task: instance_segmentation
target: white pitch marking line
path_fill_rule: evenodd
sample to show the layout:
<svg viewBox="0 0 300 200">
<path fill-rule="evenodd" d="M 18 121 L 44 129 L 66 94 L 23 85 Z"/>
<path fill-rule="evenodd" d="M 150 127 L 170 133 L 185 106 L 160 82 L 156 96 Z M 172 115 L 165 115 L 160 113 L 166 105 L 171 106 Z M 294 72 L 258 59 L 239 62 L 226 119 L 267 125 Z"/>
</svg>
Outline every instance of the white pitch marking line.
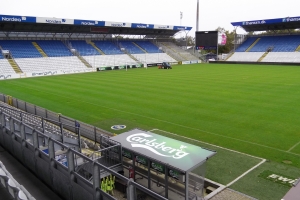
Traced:
<svg viewBox="0 0 300 200">
<path fill-rule="evenodd" d="M 251 155 L 241 152 L 226 148 L 216 145 L 208 143 L 198 140 L 190 138 L 183 136 L 173 133 L 158 129 L 153 129 L 149 131 L 153 131 L 158 130 L 160 131 L 171 134 L 172 135 L 173 135 L 187 139 L 197 142 L 202 143 L 208 145 L 209 145 L 222 149 L 227 150 L 232 152 L 237 153 L 251 157 L 262 160 L 264 160 L 264 158 L 262 158 Z"/>
<path fill-rule="evenodd" d="M 227 187 L 231 186 L 233 184 L 246 175 L 261 165 L 265 162 L 266 162 L 266 159 L 263 159 L 262 161 L 250 169 L 248 170 L 244 173 L 228 184 L 225 186 Z"/>
<path fill-rule="evenodd" d="M 287 152 L 289 152 L 293 149 L 300 144 L 300 140 L 299 142 L 290 148 Z"/>
<path fill-rule="evenodd" d="M 9 84 L 18 86 L 19 87 L 30 88 L 30 89 L 45 93 L 54 95 L 59 97 L 63 97 L 68 99 L 72 99 L 74 101 L 81 102 L 99 107 L 100 107 L 121 112 L 146 118 L 162 122 L 185 128 L 189 129 L 194 130 L 200 131 L 208 134 L 215 135 L 221 137 L 230 139 L 246 143 L 271 149 L 287 153 L 292 154 L 298 156 L 300 156 L 300 154 L 290 152 L 272 147 L 252 142 L 227 136 L 203 130 L 196 128 L 186 126 L 163 120 L 142 115 L 126 111 L 113 108 L 100 105 L 85 101 L 72 98 L 72 96 L 67 96 L 59 95 L 54 93 L 42 91 L 32 88 L 23 86 L 21 85 L 13 84 L 10 82 L 8 82 Z"/>
</svg>

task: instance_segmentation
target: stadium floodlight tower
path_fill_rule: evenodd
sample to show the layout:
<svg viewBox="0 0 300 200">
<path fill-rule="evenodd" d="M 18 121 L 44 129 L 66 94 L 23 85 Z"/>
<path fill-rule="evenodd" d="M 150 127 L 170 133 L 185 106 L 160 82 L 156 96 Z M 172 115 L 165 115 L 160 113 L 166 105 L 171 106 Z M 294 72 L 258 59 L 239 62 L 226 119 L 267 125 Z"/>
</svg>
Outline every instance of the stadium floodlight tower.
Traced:
<svg viewBox="0 0 300 200">
<path fill-rule="evenodd" d="M 196 31 L 199 31 L 199 0 L 197 0 L 197 4 L 196 17 Z"/>
</svg>

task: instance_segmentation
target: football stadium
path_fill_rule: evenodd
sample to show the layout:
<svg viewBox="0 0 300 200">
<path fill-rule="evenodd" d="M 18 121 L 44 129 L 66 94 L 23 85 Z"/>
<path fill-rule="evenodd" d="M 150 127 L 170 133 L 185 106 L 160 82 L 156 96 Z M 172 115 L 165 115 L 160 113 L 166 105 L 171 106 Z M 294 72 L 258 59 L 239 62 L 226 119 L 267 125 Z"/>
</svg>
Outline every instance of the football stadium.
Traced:
<svg viewBox="0 0 300 200">
<path fill-rule="evenodd" d="M 177 43 L 174 36 L 182 33 L 186 36 L 194 27 L 143 23 L 103 21 L 11 15 L 0 15 L 0 195 L 0 199 L 37 200 L 41 199 L 92 200 L 112 200 L 117 199 L 140 200 L 144 199 L 173 200 L 239 200 L 274 199 L 295 200 L 300 198 L 300 103 L 300 32 L 281 33 L 281 30 L 300 30 L 300 17 L 292 17 L 232 22 L 234 29 L 240 28 L 250 33 L 272 30 L 272 34 L 234 34 L 233 48 L 222 57 L 218 52 L 219 46 L 226 44 L 226 36 L 216 31 L 199 31 L 196 27 L 194 47 L 187 49 L 187 41 Z M 200 53 L 209 50 L 216 52 L 208 57 Z"/>
</svg>

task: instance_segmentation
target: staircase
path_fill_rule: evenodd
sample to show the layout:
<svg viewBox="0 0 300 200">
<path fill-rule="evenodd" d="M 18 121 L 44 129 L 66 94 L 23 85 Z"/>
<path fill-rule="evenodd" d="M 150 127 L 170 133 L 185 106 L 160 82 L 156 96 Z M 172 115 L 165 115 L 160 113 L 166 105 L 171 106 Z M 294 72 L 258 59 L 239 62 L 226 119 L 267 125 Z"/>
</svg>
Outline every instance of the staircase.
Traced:
<svg viewBox="0 0 300 200">
<path fill-rule="evenodd" d="M 261 62 L 268 54 L 269 52 L 268 51 L 264 53 L 257 61 L 257 62 Z"/>
<path fill-rule="evenodd" d="M 132 43 L 145 53 L 148 53 L 143 49 L 139 46 L 139 45 L 134 42 L 132 42 Z"/>
<path fill-rule="evenodd" d="M 163 51 L 172 58 L 177 61 L 182 61 L 182 60 L 179 55 L 177 55 L 171 50 L 173 52 L 168 51 L 169 48 L 164 44 L 162 43 L 160 43 L 161 46 Z"/>
<path fill-rule="evenodd" d="M 33 45 L 39 52 L 43 57 L 48 57 L 44 51 L 42 49 L 36 42 L 32 42 Z"/>
<path fill-rule="evenodd" d="M 87 44 L 89 44 L 95 48 L 101 55 L 105 55 L 105 53 L 100 49 L 91 41 L 87 41 Z"/>
<path fill-rule="evenodd" d="M 11 66 L 17 74 L 23 73 L 19 66 L 18 65 L 15 61 L 14 59 L 10 58 L 8 59 L 7 59 Z"/>
<path fill-rule="evenodd" d="M 296 48 L 295 52 L 299 52 L 300 50 L 300 45 Z"/>
<path fill-rule="evenodd" d="M 233 52 L 229 54 L 225 60 L 226 62 L 232 55 L 233 57 L 234 52 Z"/>
<path fill-rule="evenodd" d="M 259 42 L 260 38 L 257 38 L 255 42 L 249 47 L 248 48 L 245 52 L 248 52 Z"/>
<path fill-rule="evenodd" d="M 125 50 L 121 50 L 122 52 L 126 54 L 131 58 L 141 64 L 139 60 L 130 54 Z"/>
<path fill-rule="evenodd" d="M 93 68 L 92 65 L 87 62 L 83 57 L 78 54 L 77 55 L 75 54 L 82 63 L 88 68 Z"/>
<path fill-rule="evenodd" d="M 179 52 L 178 52 L 170 46 L 164 43 L 160 43 L 163 45 L 168 49 L 170 49 L 172 53 L 169 52 L 169 53 L 166 53 L 173 58 L 178 61 L 184 61 L 188 60 L 186 57 Z M 173 53 L 176 55 L 171 56 Z M 168 54 L 172 54 L 170 55 Z M 174 58 L 175 57 L 177 58 Z"/>
</svg>

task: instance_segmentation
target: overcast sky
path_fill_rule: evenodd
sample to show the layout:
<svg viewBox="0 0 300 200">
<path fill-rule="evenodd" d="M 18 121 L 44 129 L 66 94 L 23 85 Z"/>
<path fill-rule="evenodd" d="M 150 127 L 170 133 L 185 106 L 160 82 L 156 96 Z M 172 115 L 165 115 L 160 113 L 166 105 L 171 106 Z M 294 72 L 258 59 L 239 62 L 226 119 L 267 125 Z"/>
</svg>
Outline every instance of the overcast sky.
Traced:
<svg viewBox="0 0 300 200">
<path fill-rule="evenodd" d="M 0 14 L 11 15 L 46 17 L 66 18 L 75 19 L 84 19 L 109 21 L 142 23 L 168 25 L 180 25 L 180 12 L 183 12 L 182 26 L 192 26 L 193 28 L 190 34 L 194 33 L 196 25 L 196 8 L 197 0 L 105 0 L 28 0 L 0 0 Z M 200 0 L 199 21 L 199 31 L 210 30 L 214 30 L 219 26 L 231 31 L 235 28 L 230 23 L 232 22 L 267 19 L 300 16 L 299 6 L 300 0 L 285 0 L 281 1 L 277 0 Z M 238 33 L 244 33 L 242 29 L 238 29 Z"/>
</svg>

